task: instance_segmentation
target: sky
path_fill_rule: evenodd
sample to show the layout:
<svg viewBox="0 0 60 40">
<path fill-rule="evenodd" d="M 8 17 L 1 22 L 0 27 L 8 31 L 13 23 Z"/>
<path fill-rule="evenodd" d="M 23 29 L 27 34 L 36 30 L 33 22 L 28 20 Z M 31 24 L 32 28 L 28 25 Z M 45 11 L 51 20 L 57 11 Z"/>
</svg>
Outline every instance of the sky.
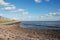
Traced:
<svg viewBox="0 0 60 40">
<path fill-rule="evenodd" d="M 60 21 L 60 0 L 0 0 L 0 16 L 6 17 L 10 19 L 18 20 L 23 21 Z"/>
</svg>

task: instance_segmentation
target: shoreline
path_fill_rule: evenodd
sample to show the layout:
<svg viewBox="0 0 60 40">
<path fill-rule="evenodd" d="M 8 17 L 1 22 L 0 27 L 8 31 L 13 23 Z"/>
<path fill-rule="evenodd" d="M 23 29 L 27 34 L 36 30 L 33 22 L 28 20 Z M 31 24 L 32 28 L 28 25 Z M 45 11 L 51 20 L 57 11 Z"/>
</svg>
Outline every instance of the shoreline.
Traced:
<svg viewBox="0 0 60 40">
<path fill-rule="evenodd" d="M 19 27 L 19 25 L 20 23 L 18 23 L 18 24 L 17 23 L 10 26 L 3 26 L 4 27 L 0 26 L 0 32 L 1 34 L 0 34 L 0 38 L 3 38 L 4 40 L 10 39 L 10 40 L 15 40 L 16 39 L 16 40 L 59 40 L 60 39 L 59 37 L 60 37 L 60 30 L 33 30 L 33 29 L 21 28 L 21 27 Z M 14 35 L 12 36 L 12 35 Z M 16 25 L 17 24 L 17 25 Z M 6 36 L 5 35 L 6 35 Z"/>
</svg>

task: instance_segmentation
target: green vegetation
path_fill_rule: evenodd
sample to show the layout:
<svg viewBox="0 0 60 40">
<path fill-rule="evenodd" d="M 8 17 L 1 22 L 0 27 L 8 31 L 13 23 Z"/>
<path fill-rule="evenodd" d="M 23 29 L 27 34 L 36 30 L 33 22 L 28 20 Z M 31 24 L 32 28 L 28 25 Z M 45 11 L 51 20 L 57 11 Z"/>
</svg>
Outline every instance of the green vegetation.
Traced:
<svg viewBox="0 0 60 40">
<path fill-rule="evenodd" d="M 1 37 L 0 40 L 3 40 Z"/>
<path fill-rule="evenodd" d="M 16 20 L 0 20 L 0 23 L 5 23 L 16 22 Z"/>
<path fill-rule="evenodd" d="M 0 24 L 1 23 L 11 22 L 9 20 L 0 20 Z"/>
</svg>

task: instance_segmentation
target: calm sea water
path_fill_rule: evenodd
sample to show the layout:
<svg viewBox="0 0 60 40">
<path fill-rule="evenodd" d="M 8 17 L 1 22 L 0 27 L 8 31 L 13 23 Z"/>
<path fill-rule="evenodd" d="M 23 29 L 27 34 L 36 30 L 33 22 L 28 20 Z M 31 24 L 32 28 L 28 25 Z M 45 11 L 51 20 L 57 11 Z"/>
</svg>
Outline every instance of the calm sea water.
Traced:
<svg viewBox="0 0 60 40">
<path fill-rule="evenodd" d="M 36 30 L 59 30 L 60 28 L 60 21 L 25 21 L 23 22 L 22 22 L 20 26 L 24 28 L 28 28 Z"/>
</svg>

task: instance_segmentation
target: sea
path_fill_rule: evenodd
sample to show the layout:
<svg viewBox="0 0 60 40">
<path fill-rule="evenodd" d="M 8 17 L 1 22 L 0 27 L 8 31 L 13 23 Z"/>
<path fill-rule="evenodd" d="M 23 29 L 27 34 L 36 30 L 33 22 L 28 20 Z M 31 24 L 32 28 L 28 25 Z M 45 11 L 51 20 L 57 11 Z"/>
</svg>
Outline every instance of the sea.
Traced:
<svg viewBox="0 0 60 40">
<path fill-rule="evenodd" d="M 60 30 L 60 21 L 22 21 L 20 25 L 20 27 L 29 29 L 38 30 Z"/>
</svg>

